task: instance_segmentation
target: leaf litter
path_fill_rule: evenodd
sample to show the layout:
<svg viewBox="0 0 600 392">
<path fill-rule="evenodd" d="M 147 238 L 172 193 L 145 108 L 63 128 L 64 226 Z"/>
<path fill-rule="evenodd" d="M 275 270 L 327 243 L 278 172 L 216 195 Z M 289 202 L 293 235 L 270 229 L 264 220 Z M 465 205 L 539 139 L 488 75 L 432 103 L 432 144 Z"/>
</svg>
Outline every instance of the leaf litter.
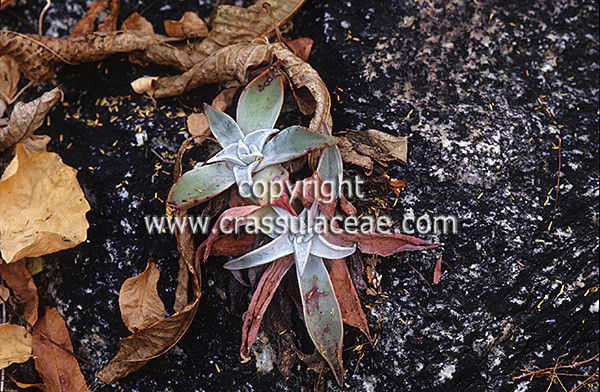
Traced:
<svg viewBox="0 0 600 392">
<path fill-rule="evenodd" d="M 303 0 L 273 0 L 268 15 L 259 3 L 244 8 L 220 4 L 216 9 L 209 27 L 195 13 L 185 13 L 180 20 L 164 22 L 168 37 L 155 34 L 153 26 L 137 12 L 123 21 L 122 30 L 116 31 L 120 0 L 96 0 L 67 39 L 0 31 L 0 55 L 8 55 L 0 65 L 0 73 L 8 75 L 0 86 L 0 109 L 4 112 L 16 95 L 17 70 L 32 81 L 41 81 L 53 76 L 59 63 L 75 64 L 100 60 L 117 53 L 127 54 L 132 63 L 166 65 L 185 72 L 172 77 L 145 77 L 131 83 L 135 91 L 157 97 L 176 96 L 207 84 L 221 83 L 227 86 L 213 101 L 213 107 L 223 111 L 231 105 L 237 90 L 269 65 L 279 61 L 301 113 L 312 116 L 309 129 L 330 135 L 332 127 L 330 94 L 320 76 L 306 61 L 313 43 L 309 38 L 270 43 L 267 39 L 301 7 Z M 56 89 L 27 104 L 19 103 L 13 108 L 10 118 L 0 130 L 0 152 L 16 144 L 16 157 L 0 179 L 0 213 L 4 205 L 0 228 L 18 227 L 19 216 L 9 195 L 22 200 L 26 198 L 12 182 L 39 182 L 66 183 L 68 190 L 52 189 L 68 207 L 61 210 L 55 205 L 45 206 L 70 224 L 68 228 L 55 223 L 33 241 L 23 241 L 23 236 L 30 228 L 2 232 L 1 254 L 12 264 L 0 264 L 4 279 L 17 296 L 29 298 L 28 325 L 34 325 L 32 349 L 36 358 L 36 366 L 48 390 L 88 390 L 75 358 L 65 324 L 55 308 L 48 308 L 37 322 L 37 290 L 31 278 L 23 273 L 25 286 L 10 282 L 10 268 L 23 264 L 17 260 L 63 249 L 53 239 L 54 232 L 67 239 L 67 248 L 85 240 L 88 226 L 85 215 L 89 207 L 73 173 L 56 154 L 44 151 L 50 138 L 31 134 L 40 126 L 51 107 L 62 98 L 62 91 Z M 200 298 L 200 255 L 226 255 L 234 257 L 255 247 L 255 236 L 241 236 L 235 239 L 228 236 L 210 237 L 196 250 L 190 229 L 178 233 L 179 268 L 173 316 L 165 317 L 165 309 L 156 289 L 159 273 L 155 265 L 149 261 L 145 272 L 126 280 L 121 289 L 119 301 L 124 323 L 134 333 L 120 342 L 116 355 L 97 376 L 110 385 L 173 347 L 185 332 L 196 315 Z M 391 161 L 406 162 L 407 141 L 375 130 L 364 132 L 348 131 L 340 137 L 340 153 L 345 162 L 363 168 L 370 175 L 375 161 L 384 167 Z M 353 267 L 349 270 L 345 260 L 331 260 L 327 265 L 345 323 L 360 329 L 370 341 L 369 328 L 355 287 L 363 287 L 362 275 Z M 291 267 L 290 259 L 283 258 L 266 270 L 261 277 L 244 320 L 241 355 L 247 358 L 263 317 L 282 279 Z M 338 236 L 337 243 L 345 245 L 357 243 L 361 251 L 386 256 L 404 249 L 425 249 L 435 245 L 400 234 L 384 236 Z M 187 120 L 188 130 L 198 144 L 211 133 L 204 113 L 192 113 Z M 180 176 L 182 156 L 191 139 L 181 146 L 175 169 L 175 180 Z M 357 210 L 342 196 L 340 206 L 345 213 L 354 214 Z M 320 154 L 314 153 L 309 158 L 310 167 L 315 167 Z M 29 217 L 36 215 L 34 206 L 25 207 Z M 100 24 L 98 18 L 107 8 L 109 13 Z M 186 211 L 175 211 L 177 217 L 186 218 Z M 49 353 L 61 361 L 54 363 L 48 359 Z M 33 202 L 41 202 L 34 194 Z M 342 375 L 336 374 L 339 383 Z"/>
</svg>

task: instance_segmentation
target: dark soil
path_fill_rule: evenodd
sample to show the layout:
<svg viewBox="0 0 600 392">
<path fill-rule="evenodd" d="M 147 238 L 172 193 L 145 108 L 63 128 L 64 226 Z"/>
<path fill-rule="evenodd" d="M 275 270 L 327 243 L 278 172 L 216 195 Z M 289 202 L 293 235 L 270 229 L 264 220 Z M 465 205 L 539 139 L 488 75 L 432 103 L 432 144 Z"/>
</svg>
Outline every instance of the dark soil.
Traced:
<svg viewBox="0 0 600 392">
<path fill-rule="evenodd" d="M 293 21 L 292 36 L 310 36 L 315 42 L 309 61 L 326 81 L 333 99 L 334 130 L 375 128 L 394 135 L 409 136 L 409 163 L 390 168 L 388 175 L 405 180 L 407 187 L 398 198 L 393 192 L 384 195 L 396 220 L 407 214 L 456 215 L 459 223 L 458 234 L 421 236 L 445 244 L 439 249 L 389 258 L 377 267 L 384 296 L 364 296 L 371 333 L 377 335 L 376 344 L 365 345 L 361 353 L 347 350 L 345 391 L 546 391 L 550 382 L 544 378 L 512 380 L 526 368 L 553 366 L 560 359 L 566 363 L 598 354 L 599 101 L 598 4 L 593 1 L 540 1 L 507 3 L 500 1 L 328 1 L 310 2 Z M 48 292 L 46 303 L 56 305 L 70 329 L 75 351 L 92 364 L 81 366 L 92 391 L 261 391 L 313 389 L 318 376 L 297 362 L 287 382 L 272 365 L 274 346 L 267 333 L 259 345 L 261 360 L 241 364 L 238 355 L 242 309 L 230 315 L 229 275 L 214 264 L 204 272 L 203 298 L 196 319 L 177 347 L 114 386 L 106 386 L 94 376 L 110 360 L 120 339 L 128 335 L 118 309 L 118 290 L 125 279 L 141 272 L 150 258 L 161 268 L 160 293 L 168 310 L 174 301 L 178 256 L 174 236 L 146 234 L 143 216 L 164 214 L 164 200 L 172 181 L 172 165 L 162 163 L 151 151 L 174 153 L 185 138 L 185 117 L 176 117 L 178 112 L 190 113 L 212 98 L 218 87 L 208 88 L 174 99 L 151 101 L 134 93 L 128 84 L 139 76 L 172 74 L 171 69 L 133 65 L 120 56 L 102 62 L 62 68 L 55 79 L 27 92 L 29 99 L 57 84 L 65 90 L 65 103 L 50 113 L 50 123 L 36 132 L 53 136 L 49 149 L 79 171 L 78 177 L 90 204 L 88 241 L 71 250 L 44 257 L 46 270 L 35 281 Z M 178 19 L 187 9 L 208 17 L 213 6 L 207 1 L 142 1 L 123 1 L 120 20 L 135 11 L 142 12 L 160 32 L 163 19 Z M 46 33 L 65 37 L 85 11 L 85 0 L 53 4 L 45 19 Z M 2 27 L 26 33 L 37 32 L 37 17 L 46 1 L 27 0 L 2 12 Z M 430 281 L 436 259 L 441 255 L 446 263 L 440 282 L 431 289 L 415 271 Z M 576 369 L 579 374 L 598 373 L 598 359 Z M 121 97 L 117 112 L 102 103 L 104 97 Z M 320 386 L 339 391 L 330 374 L 324 374 Z M 568 391 L 582 378 L 560 377 Z M 148 141 L 138 147 L 135 134 L 145 131 Z M 561 158 L 559 195 L 556 201 L 559 153 Z M 207 153 L 202 150 L 189 158 L 200 159 Z"/>
</svg>

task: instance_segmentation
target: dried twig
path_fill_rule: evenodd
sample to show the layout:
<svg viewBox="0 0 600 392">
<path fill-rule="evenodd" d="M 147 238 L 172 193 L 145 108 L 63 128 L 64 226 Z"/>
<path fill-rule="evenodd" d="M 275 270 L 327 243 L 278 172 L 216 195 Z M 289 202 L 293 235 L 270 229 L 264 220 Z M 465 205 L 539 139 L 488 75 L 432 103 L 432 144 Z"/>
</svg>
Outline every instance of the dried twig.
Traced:
<svg viewBox="0 0 600 392">
<path fill-rule="evenodd" d="M 558 175 L 557 179 L 556 192 L 554 210 L 553 212 L 556 212 L 557 204 L 558 200 L 560 183 L 561 171 L 561 162 L 562 138 L 559 138 L 558 151 L 559 156 L 558 159 Z"/>
<path fill-rule="evenodd" d="M 520 369 L 525 373 L 521 375 L 513 377 L 512 380 L 528 377 L 532 378 L 545 376 L 550 378 L 550 383 L 547 390 L 548 392 L 553 384 L 558 383 L 565 392 L 574 392 L 583 386 L 589 381 L 595 378 L 598 378 L 598 372 L 591 375 L 585 374 L 578 374 L 559 372 L 561 370 L 570 369 L 590 362 L 599 357 L 599 353 L 590 358 L 576 363 L 577 356 L 570 365 L 560 365 L 560 359 L 562 356 L 558 358 L 555 366 L 536 370 Z M 587 377 L 584 381 L 576 387 L 568 391 L 558 376 L 581 377 Z"/>
<path fill-rule="evenodd" d="M 51 0 L 46 0 L 46 4 L 42 10 L 39 17 L 38 24 L 38 33 L 41 37 L 43 34 L 43 19 L 45 14 L 50 7 L 51 5 Z"/>
</svg>

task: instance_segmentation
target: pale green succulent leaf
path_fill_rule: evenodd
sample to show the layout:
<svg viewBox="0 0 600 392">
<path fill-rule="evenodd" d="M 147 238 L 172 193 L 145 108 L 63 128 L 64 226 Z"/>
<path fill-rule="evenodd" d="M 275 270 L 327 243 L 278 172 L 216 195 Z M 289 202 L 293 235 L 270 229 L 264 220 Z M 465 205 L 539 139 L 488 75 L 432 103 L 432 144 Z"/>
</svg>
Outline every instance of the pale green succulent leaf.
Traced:
<svg viewBox="0 0 600 392">
<path fill-rule="evenodd" d="M 253 183 L 254 191 L 251 191 L 251 198 L 260 205 L 270 203 L 279 199 L 286 193 L 286 183 L 290 173 L 282 166 L 277 164 L 275 165 L 268 166 L 254 174 L 253 179 Z M 242 193 L 242 189 L 240 189 L 240 194 Z"/>
<path fill-rule="evenodd" d="M 298 271 L 298 262 L 296 264 L 300 294 L 302 302 L 305 323 L 310 336 L 318 351 L 325 359 L 331 367 L 339 385 L 343 385 L 343 377 L 344 373 L 342 361 L 342 350 L 343 328 L 341 313 L 329 275 L 322 259 L 311 254 L 301 275 Z"/>
<path fill-rule="evenodd" d="M 283 235 L 276 238 L 270 242 L 244 255 L 230 261 L 224 264 L 224 268 L 231 270 L 237 270 L 254 267 L 266 264 L 282 257 L 293 253 L 293 248 L 289 240 L 287 235 Z"/>
<path fill-rule="evenodd" d="M 222 147 L 226 147 L 231 144 L 235 144 L 244 137 L 243 133 L 238 125 L 230 116 L 225 113 L 215 109 L 208 105 L 204 106 L 205 111 L 204 111 L 211 131 L 214 136 Z"/>
<path fill-rule="evenodd" d="M 316 170 L 320 178 L 331 185 L 336 197 L 339 197 L 341 190 L 341 186 L 343 174 L 343 162 L 339 150 L 337 146 L 331 146 L 323 149 L 321 153 L 320 159 Z"/>
<path fill-rule="evenodd" d="M 299 126 L 292 126 L 283 130 L 266 143 L 262 151 L 264 157 L 259 166 L 259 170 L 269 165 L 286 162 L 306 154 L 314 150 L 337 144 L 337 139 L 331 136 L 311 131 L 309 129 Z"/>
<path fill-rule="evenodd" d="M 327 259 L 341 259 L 351 255 L 356 251 L 356 244 L 350 247 L 345 247 L 333 244 L 324 239 L 322 236 L 318 235 L 313 238 L 311 248 L 311 254 L 315 255 L 315 256 Z"/>
<path fill-rule="evenodd" d="M 175 205 L 179 209 L 187 209 L 201 203 L 225 190 L 235 183 L 234 174 L 225 162 L 218 162 L 197 167 L 187 172 L 174 184 L 169 193 L 168 202 Z"/>
<path fill-rule="evenodd" d="M 239 158 L 237 154 L 237 150 L 238 148 L 237 144 L 230 144 L 218 152 L 207 161 L 207 163 L 223 162 L 227 162 L 233 165 L 246 165 Z"/>
<path fill-rule="evenodd" d="M 244 134 L 249 134 L 257 130 L 262 129 L 273 128 L 280 113 L 283 103 L 284 91 L 283 78 L 280 70 L 276 67 L 271 67 L 253 80 L 246 87 L 239 98 L 236 117 L 238 123 Z"/>
</svg>

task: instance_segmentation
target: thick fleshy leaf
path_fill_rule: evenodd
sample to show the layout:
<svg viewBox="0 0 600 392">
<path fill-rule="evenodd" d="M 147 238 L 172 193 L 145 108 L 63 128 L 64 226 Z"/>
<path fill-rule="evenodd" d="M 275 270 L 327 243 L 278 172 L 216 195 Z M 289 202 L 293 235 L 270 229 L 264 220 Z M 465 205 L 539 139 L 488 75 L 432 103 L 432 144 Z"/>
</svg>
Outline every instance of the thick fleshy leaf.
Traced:
<svg viewBox="0 0 600 392">
<path fill-rule="evenodd" d="M 360 300 L 349 273 L 345 259 L 334 259 L 325 261 L 335 292 L 339 304 L 343 322 L 347 324 L 355 327 L 361 330 L 370 341 L 372 340 L 367 322 L 366 317 L 362 308 Z"/>
<path fill-rule="evenodd" d="M 249 146 L 254 144 L 260 152 L 261 151 L 269 138 L 274 134 L 279 132 L 279 130 L 271 128 L 272 129 L 261 129 L 253 132 L 247 135 L 244 139 L 244 143 Z"/>
<path fill-rule="evenodd" d="M 316 256 L 328 259 L 341 259 L 351 255 L 356 251 L 356 245 L 352 245 L 347 247 L 336 245 L 329 242 L 320 236 L 315 236 L 312 240 L 311 253 Z"/>
<path fill-rule="evenodd" d="M 300 275 L 303 274 L 311 252 L 312 239 L 306 241 L 302 240 L 301 241 L 299 237 L 295 237 L 292 244 L 294 251 L 294 256 L 297 266 L 297 270 Z"/>
<path fill-rule="evenodd" d="M 222 149 L 209 159 L 205 162 L 208 164 L 219 162 L 227 162 L 233 165 L 239 165 L 243 166 L 245 164 L 239 158 L 237 154 L 238 147 L 237 144 L 230 144 Z"/>
<path fill-rule="evenodd" d="M 235 144 L 244 137 L 244 136 L 238 125 L 230 116 L 223 112 L 217 110 L 208 105 L 205 104 L 204 108 L 206 117 L 210 128 L 213 135 L 221 145 L 222 147 L 226 147 L 231 144 Z"/>
<path fill-rule="evenodd" d="M 219 217 L 207 239 L 199 248 L 197 252 L 197 256 L 204 244 L 203 259 L 205 262 L 211 254 L 211 249 L 214 242 L 230 233 L 233 234 L 235 230 L 235 225 L 242 225 L 246 224 L 240 219 L 248 216 L 257 210 L 259 211 L 263 209 L 259 206 L 253 205 L 249 205 L 245 206 L 242 206 L 230 208 L 223 212 Z"/>
<path fill-rule="evenodd" d="M 336 197 L 340 194 L 341 188 L 340 190 L 343 174 L 343 164 L 341 156 L 337 146 L 330 146 L 332 147 L 327 147 L 322 150 L 318 166 L 316 170 L 321 180 L 329 184 Z"/>
<path fill-rule="evenodd" d="M 227 262 L 223 267 L 230 270 L 239 270 L 258 266 L 266 264 L 275 260 L 293 253 L 294 249 L 291 244 L 287 235 L 285 234 L 276 238 L 270 242 L 242 256 Z"/>
<path fill-rule="evenodd" d="M 276 290 L 282 279 L 294 263 L 294 258 L 289 255 L 273 262 L 264 272 L 257 286 L 247 311 L 244 316 L 244 323 L 242 329 L 242 342 L 240 350 L 240 354 L 243 359 L 249 359 L 251 347 L 258 332 L 261 321 L 266 310 L 274 295 Z"/>
<path fill-rule="evenodd" d="M 385 234 L 383 233 L 358 233 L 352 234 L 343 232 L 339 234 L 329 233 L 325 235 L 326 240 L 334 244 L 342 246 L 351 246 L 352 243 L 357 244 L 359 249 L 364 253 L 375 254 L 386 257 L 405 250 L 425 250 L 439 246 L 439 244 L 432 244 L 415 237 L 402 234 L 394 233 Z"/>
<path fill-rule="evenodd" d="M 341 313 L 331 280 L 322 259 L 311 255 L 309 259 L 303 274 L 298 276 L 299 289 L 302 302 L 305 323 L 310 336 L 318 351 L 325 359 L 331 367 L 339 385 L 343 385 L 343 377 L 344 373 L 342 361 L 342 351 L 343 327 Z"/>
<path fill-rule="evenodd" d="M 337 144 L 337 138 L 331 136 L 313 132 L 306 128 L 298 126 L 292 126 L 283 130 L 265 144 L 262 152 L 264 157 L 257 169 L 261 169 L 269 165 L 285 162 L 309 153 L 313 150 Z"/>
<path fill-rule="evenodd" d="M 172 204 L 178 209 L 187 209 L 204 201 L 225 190 L 235 183 L 234 175 L 228 164 L 223 162 L 204 165 L 193 169 L 184 174 L 171 189 L 167 201 Z"/>
<path fill-rule="evenodd" d="M 239 99 L 236 118 L 238 123 L 244 134 L 248 134 L 259 129 L 264 129 L 273 128 L 280 113 L 282 107 L 284 94 L 284 89 L 282 73 L 277 66 L 272 66 L 252 81 L 243 91 Z"/>
<path fill-rule="evenodd" d="M 253 181 L 255 189 L 251 194 L 253 200 L 260 204 L 265 204 L 270 203 L 276 200 L 283 199 L 287 200 L 286 185 L 289 175 L 288 171 L 281 165 L 277 164 L 277 165 L 268 166 L 256 173 L 253 177 Z M 264 193 L 262 196 L 261 193 L 264 189 Z"/>
</svg>

